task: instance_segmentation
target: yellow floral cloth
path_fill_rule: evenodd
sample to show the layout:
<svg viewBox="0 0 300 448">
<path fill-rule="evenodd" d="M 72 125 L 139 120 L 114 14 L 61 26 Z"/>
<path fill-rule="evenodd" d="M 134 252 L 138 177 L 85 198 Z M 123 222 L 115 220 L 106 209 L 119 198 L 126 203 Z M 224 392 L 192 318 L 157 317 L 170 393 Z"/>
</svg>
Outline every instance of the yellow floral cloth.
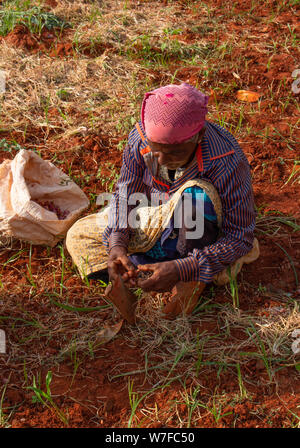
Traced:
<svg viewBox="0 0 300 448">
<path fill-rule="evenodd" d="M 80 275 L 82 279 L 93 272 L 99 271 L 107 268 L 107 263 L 108 255 L 102 240 L 103 233 L 108 224 L 109 207 L 98 213 L 86 216 L 78 220 L 69 230 L 66 237 L 65 245 L 79 271 Z M 139 252 L 144 253 L 153 247 L 168 225 L 183 191 L 187 188 L 195 186 L 199 186 L 207 193 L 213 204 L 217 216 L 219 229 L 221 228 L 222 220 L 222 215 L 221 202 L 218 193 L 212 184 L 201 179 L 194 179 L 188 181 L 172 195 L 168 202 L 156 207 L 140 207 L 137 212 L 140 224 L 139 228 L 133 230 L 128 249 L 128 253 L 131 254 Z M 239 259 L 230 266 L 232 279 L 239 273 L 244 263 L 249 263 L 256 260 L 259 255 L 259 245 L 257 239 L 255 238 L 252 250 L 247 254 Z M 227 269 L 214 276 L 214 282 L 218 284 L 224 284 L 230 281 Z"/>
</svg>

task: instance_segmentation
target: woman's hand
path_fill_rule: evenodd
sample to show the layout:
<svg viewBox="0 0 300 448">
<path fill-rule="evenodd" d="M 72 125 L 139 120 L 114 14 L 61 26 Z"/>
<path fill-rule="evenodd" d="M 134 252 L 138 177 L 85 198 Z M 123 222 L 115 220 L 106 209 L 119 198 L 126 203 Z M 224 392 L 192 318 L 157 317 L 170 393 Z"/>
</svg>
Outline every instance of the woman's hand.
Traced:
<svg viewBox="0 0 300 448">
<path fill-rule="evenodd" d="M 108 269 L 109 277 L 110 281 L 114 281 L 118 275 L 121 275 L 125 283 L 130 287 L 136 286 L 135 278 L 137 274 L 137 270 L 127 255 L 127 248 L 120 246 L 116 246 L 111 249 L 109 254 L 108 261 Z"/>
<path fill-rule="evenodd" d="M 138 265 L 138 270 L 141 272 L 152 272 L 152 275 L 147 279 L 143 279 L 139 278 L 136 283 L 138 287 L 142 288 L 144 291 L 149 292 L 149 291 L 162 292 L 170 291 L 179 281 L 179 272 L 176 265 L 174 261 L 169 261 L 167 262 L 163 262 L 152 264 Z"/>
</svg>

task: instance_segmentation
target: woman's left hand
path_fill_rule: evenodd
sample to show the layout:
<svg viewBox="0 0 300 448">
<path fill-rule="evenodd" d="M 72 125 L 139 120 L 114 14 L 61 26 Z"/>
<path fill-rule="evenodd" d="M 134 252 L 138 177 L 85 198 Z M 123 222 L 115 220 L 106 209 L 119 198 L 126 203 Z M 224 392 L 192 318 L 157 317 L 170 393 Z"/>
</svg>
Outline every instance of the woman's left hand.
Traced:
<svg viewBox="0 0 300 448">
<path fill-rule="evenodd" d="M 138 265 L 138 270 L 142 272 L 152 272 L 152 274 L 149 278 L 145 279 L 137 278 L 137 286 L 141 288 L 146 292 L 154 291 L 157 292 L 165 292 L 169 291 L 180 281 L 178 269 L 174 261 L 169 261 L 167 262 L 163 262 L 152 264 Z"/>
</svg>

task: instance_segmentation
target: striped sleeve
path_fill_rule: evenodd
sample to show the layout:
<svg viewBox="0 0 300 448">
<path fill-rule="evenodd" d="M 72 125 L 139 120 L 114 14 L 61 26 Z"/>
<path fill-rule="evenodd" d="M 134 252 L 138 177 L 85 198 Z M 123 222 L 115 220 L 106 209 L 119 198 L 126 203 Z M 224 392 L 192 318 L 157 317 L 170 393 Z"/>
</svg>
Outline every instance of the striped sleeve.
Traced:
<svg viewBox="0 0 300 448">
<path fill-rule="evenodd" d="M 127 248 L 129 243 L 130 231 L 128 224 L 128 216 L 129 212 L 132 207 L 128 206 L 128 197 L 133 193 L 138 192 L 142 192 L 144 188 L 143 177 L 145 166 L 144 161 L 138 150 L 133 148 L 129 140 L 127 145 L 124 150 L 122 167 L 120 172 L 120 176 L 117 182 L 115 192 L 112 198 L 110 205 L 109 223 L 104 232 L 103 237 L 103 243 L 105 246 L 107 251 L 111 249 L 115 246 L 122 246 Z"/>
<path fill-rule="evenodd" d="M 252 187 L 250 169 L 247 159 L 236 152 L 234 155 L 225 157 L 216 162 L 210 171 L 210 180 L 215 186 L 219 193 L 222 204 L 222 236 L 215 243 L 208 246 L 201 250 L 195 249 L 185 258 L 179 259 L 175 261 L 180 274 L 181 281 L 201 281 L 205 283 L 211 282 L 214 276 L 242 256 L 249 252 L 253 245 L 256 213 L 255 213 Z"/>
</svg>

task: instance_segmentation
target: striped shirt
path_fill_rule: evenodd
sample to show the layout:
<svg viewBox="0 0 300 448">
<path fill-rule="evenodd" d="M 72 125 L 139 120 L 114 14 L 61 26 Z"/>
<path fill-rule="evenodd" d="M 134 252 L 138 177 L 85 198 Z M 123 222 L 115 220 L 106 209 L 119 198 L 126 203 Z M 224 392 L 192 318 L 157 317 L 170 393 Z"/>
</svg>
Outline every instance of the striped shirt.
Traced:
<svg viewBox="0 0 300 448">
<path fill-rule="evenodd" d="M 144 193 L 149 200 L 155 197 L 162 198 L 166 195 L 171 195 L 189 179 L 200 178 L 212 183 L 218 192 L 222 203 L 222 222 L 221 237 L 214 243 L 201 250 L 195 249 L 186 257 L 175 260 L 179 273 L 181 281 L 201 281 L 207 283 L 211 282 L 214 276 L 242 256 L 249 252 L 253 245 L 256 213 L 255 212 L 250 169 L 248 161 L 239 145 L 233 136 L 219 125 L 206 121 L 206 130 L 202 141 L 197 151 L 195 159 L 187 168 L 180 177 L 173 182 L 169 182 L 164 178 L 160 177 L 158 169 L 156 174 L 145 156 L 149 150 L 146 136 L 140 122 L 140 132 L 136 127 L 130 132 L 127 145 L 123 154 L 123 162 L 119 178 L 111 204 L 114 211 L 111 215 L 110 222 L 103 235 L 103 242 L 107 250 L 115 246 L 121 246 L 128 247 L 131 230 L 126 221 L 129 212 L 134 206 L 128 204 L 127 198 L 133 193 L 138 192 Z"/>
</svg>

